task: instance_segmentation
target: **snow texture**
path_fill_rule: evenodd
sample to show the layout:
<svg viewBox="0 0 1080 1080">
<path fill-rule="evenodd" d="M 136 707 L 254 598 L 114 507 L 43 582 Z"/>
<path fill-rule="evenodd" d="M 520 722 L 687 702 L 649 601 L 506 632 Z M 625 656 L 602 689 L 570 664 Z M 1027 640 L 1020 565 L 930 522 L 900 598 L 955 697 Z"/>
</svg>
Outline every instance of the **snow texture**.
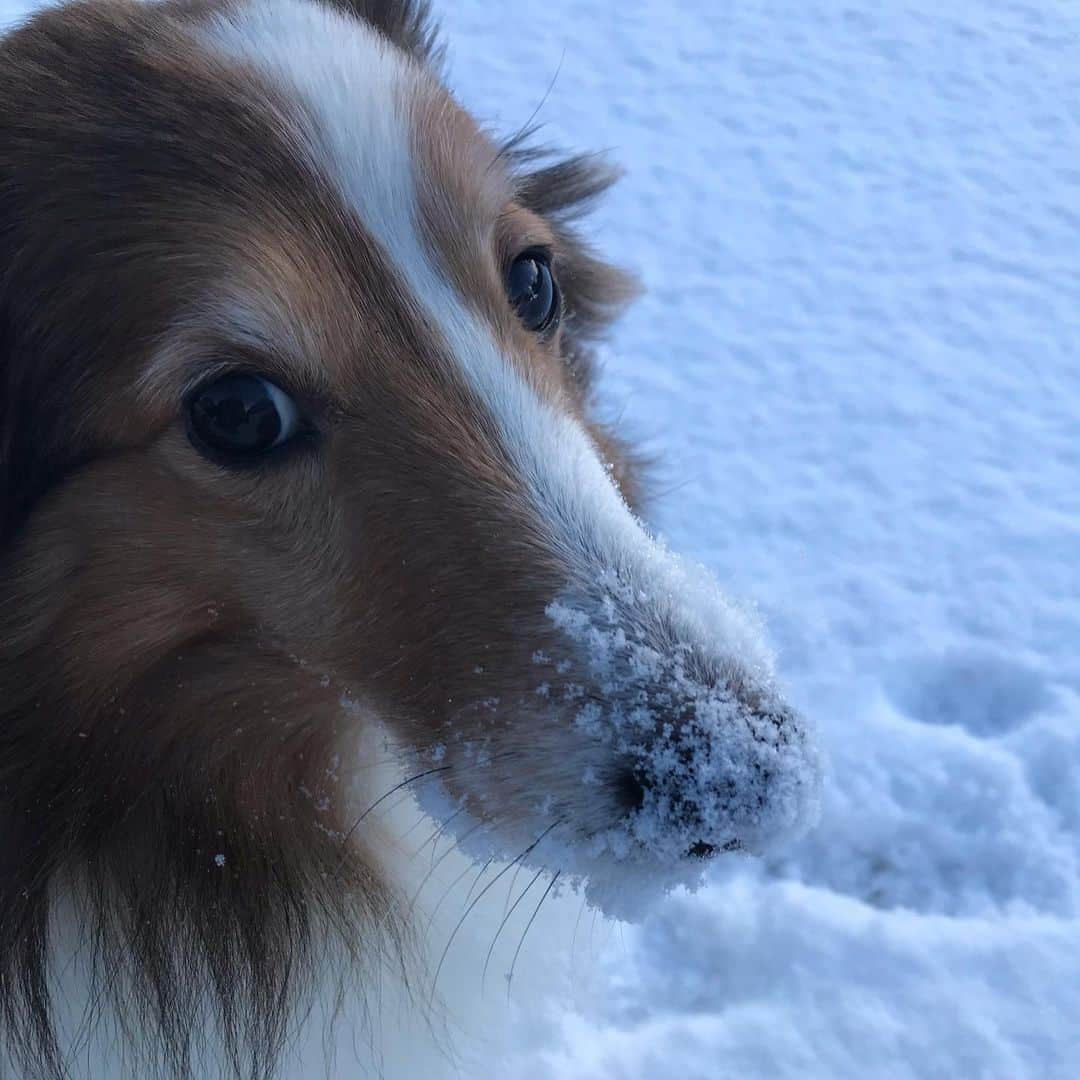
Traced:
<svg viewBox="0 0 1080 1080">
<path fill-rule="evenodd" d="M 738 856 L 715 865 L 708 888 L 669 901 L 640 928 L 581 930 L 573 964 L 583 974 L 600 962 L 608 977 L 534 1035 L 511 1074 L 519 1080 L 656 1080 L 661 1077 L 1074 1077 L 1080 1074 L 1080 464 L 1080 66 L 1080 7 L 1026 0 L 768 3 L 523 0 L 509 21 L 478 0 L 442 5 L 454 87 L 469 107 L 504 132 L 538 116 L 545 141 L 576 149 L 608 149 L 629 173 L 593 219 L 596 242 L 642 275 L 648 293 L 621 324 L 606 358 L 606 401 L 661 459 L 656 520 L 672 548 L 707 565 L 733 594 L 754 597 L 765 616 L 790 700 L 817 723 L 829 760 L 819 829 L 765 864 Z"/>
<path fill-rule="evenodd" d="M 812 1077 L 1072 1078 L 1080 1074 L 1080 447 L 1080 6 L 1023 0 L 897 0 L 887 3 L 678 0 L 519 0 L 511 17 L 480 0 L 437 3 L 450 47 L 451 81 L 468 107 L 506 133 L 538 118 L 549 141 L 576 149 L 609 148 L 630 174 L 593 220 L 602 248 L 641 273 L 649 293 L 623 322 L 607 355 L 607 401 L 663 460 L 656 520 L 672 547 L 707 565 L 733 593 L 755 597 L 766 617 L 791 700 L 817 723 L 830 760 L 818 830 L 768 861 L 733 857 L 715 863 L 707 888 L 670 898 L 643 926 L 613 931 L 584 922 L 576 939 L 575 968 L 602 975 L 560 1013 L 520 1020 L 518 1057 L 493 1072 L 517 1080 L 629 1080 Z M 0 0 L 0 13 L 11 19 L 23 5 Z"/>
<path fill-rule="evenodd" d="M 723 683 L 703 682 L 694 674 L 688 649 L 666 654 L 635 638 L 635 629 L 620 616 L 635 605 L 628 586 L 607 582 L 605 602 L 583 610 L 558 601 L 548 607 L 548 617 L 587 654 L 601 697 L 583 702 L 574 721 L 579 730 L 635 763 L 637 774 L 648 777 L 642 804 L 624 824 L 593 836 L 583 852 L 571 848 L 560 854 L 559 864 L 585 879 L 585 896 L 606 912 L 626 917 L 643 913 L 659 891 L 678 881 L 693 889 L 700 884 L 706 863 L 686 860 L 687 853 L 704 842 L 717 850 L 760 852 L 803 832 L 817 820 L 821 765 L 812 736 L 775 694 L 772 684 L 764 684 L 751 709 Z M 722 609 L 727 606 L 710 580 L 699 581 Z M 629 863 L 629 874 L 611 874 L 611 860 Z M 672 574 L 682 573 L 681 563 L 672 559 Z"/>
<path fill-rule="evenodd" d="M 575 787 L 603 791 L 612 761 L 642 780 L 641 805 L 628 815 L 621 807 L 616 818 L 583 810 L 577 818 L 612 823 L 583 835 L 580 820 L 552 812 L 559 792 L 534 782 L 535 815 L 517 823 L 497 815 L 492 826 L 481 823 L 467 799 L 446 792 L 436 776 L 416 792 L 417 805 L 479 865 L 511 863 L 550 874 L 557 867 L 554 895 L 581 893 L 589 906 L 612 918 L 639 921 L 678 886 L 694 891 L 702 885 L 708 864 L 703 855 L 718 852 L 768 853 L 806 832 L 819 818 L 822 763 L 813 726 L 781 700 L 754 614 L 734 607 L 708 575 L 649 540 L 649 586 L 660 586 L 656 597 L 612 571 L 600 573 L 586 591 L 576 587 L 547 607 L 547 616 L 575 647 L 587 666 L 593 694 L 573 679 L 581 674 L 568 660 L 556 663 L 541 650 L 532 657 L 539 670 L 537 696 L 571 712 L 574 730 L 557 733 L 555 751 Z M 714 657 L 696 646 L 734 637 L 747 639 L 737 655 L 755 657 L 755 668 L 738 667 L 738 693 Z M 489 733 L 467 742 L 459 729 L 451 734 L 472 766 L 487 770 L 499 755 L 499 742 Z M 648 623 L 659 613 L 675 640 L 653 633 Z M 446 745 L 438 742 L 426 756 L 437 774 Z M 688 594 L 695 602 L 684 609 L 680 601 Z M 539 727 L 530 729 L 530 739 L 540 739 Z M 499 698 L 480 703 L 495 709 Z"/>
</svg>

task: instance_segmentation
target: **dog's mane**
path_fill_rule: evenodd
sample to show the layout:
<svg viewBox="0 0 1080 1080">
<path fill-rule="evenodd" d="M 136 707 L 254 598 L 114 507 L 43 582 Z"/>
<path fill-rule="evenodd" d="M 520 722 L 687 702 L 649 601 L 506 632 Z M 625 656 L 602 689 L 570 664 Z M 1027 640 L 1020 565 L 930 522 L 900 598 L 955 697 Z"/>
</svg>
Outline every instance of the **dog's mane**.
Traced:
<svg viewBox="0 0 1080 1080">
<path fill-rule="evenodd" d="M 339 995 L 356 992 L 386 964 L 407 980 L 412 945 L 395 897 L 380 885 L 361 855 L 318 827 L 299 792 L 317 792 L 341 722 L 338 698 L 269 654 L 257 662 L 223 632 L 146 671 L 117 671 L 114 700 L 85 700 L 54 668 L 34 610 L 13 611 L 8 598 L 34 589 L 11 580 L 11 555 L 28 518 L 47 492 L 77 472 L 85 456 L 65 443 L 66 433 L 78 430 L 80 393 L 89 372 L 59 364 L 56 340 L 35 347 L 48 312 L 29 320 L 19 272 L 29 253 L 7 250 L 20 197 L 19 156 L 34 138 L 32 124 L 21 118 L 34 54 L 58 56 L 53 47 L 70 33 L 97 35 L 96 4 L 44 16 L 0 43 L 0 463 L 0 877 L 0 1012 L 11 1057 L 27 1076 L 61 1078 L 66 1072 L 52 993 L 51 938 L 56 905 L 62 896 L 79 915 L 94 1011 L 121 1018 L 127 1042 L 143 1055 L 144 1069 L 184 1078 L 197 1069 L 205 1038 L 222 1048 L 236 1076 L 270 1076 L 319 979 L 329 978 Z M 558 157 L 527 148 L 519 137 L 505 146 L 520 202 L 553 222 L 572 272 L 566 277 L 566 355 L 587 394 L 593 375 L 591 346 L 633 291 L 627 279 L 594 255 L 573 224 L 616 177 L 599 156 Z M 441 47 L 424 0 L 333 0 L 428 66 L 441 63 Z M 238 731 L 236 717 L 264 712 L 270 702 L 275 710 L 276 737 Z M 36 595 L 43 611 L 66 580 L 62 553 Z M 613 433 L 597 428 L 597 436 L 620 462 L 631 460 Z M 200 691 L 174 694 L 171 707 L 154 688 L 197 682 Z M 113 714 L 127 716 L 124 731 L 94 722 Z M 75 346 L 69 356 L 86 362 L 95 352 Z M 621 479 L 633 499 L 630 471 Z M 269 805 L 283 793 L 295 802 Z M 144 736 L 124 738 L 136 725 Z"/>
</svg>

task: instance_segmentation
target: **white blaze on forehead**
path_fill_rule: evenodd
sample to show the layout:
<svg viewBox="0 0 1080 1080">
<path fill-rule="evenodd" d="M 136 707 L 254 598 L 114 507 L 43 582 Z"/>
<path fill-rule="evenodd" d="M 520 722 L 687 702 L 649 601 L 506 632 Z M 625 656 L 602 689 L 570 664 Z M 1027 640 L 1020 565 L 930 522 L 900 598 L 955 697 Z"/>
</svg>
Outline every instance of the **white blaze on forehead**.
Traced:
<svg viewBox="0 0 1080 1080">
<path fill-rule="evenodd" d="M 421 236 L 409 105 L 430 91 L 430 75 L 361 21 L 305 0 L 258 0 L 215 17 L 207 34 L 210 46 L 264 71 L 277 88 L 297 98 L 313 121 L 310 129 L 297 133 L 314 166 L 334 184 L 394 265 L 417 306 L 440 331 L 463 375 L 499 425 L 506 449 L 531 490 L 541 517 L 563 551 L 570 585 L 594 584 L 608 571 L 639 594 L 641 604 L 673 617 L 674 625 L 691 640 L 717 650 L 763 681 L 769 677 L 772 663 L 754 621 L 724 599 L 706 575 L 681 563 L 648 536 L 628 509 L 582 426 L 541 398 L 500 351 L 488 329 L 471 314 L 433 259 Z"/>
<path fill-rule="evenodd" d="M 275 86 L 299 102 L 315 122 L 313 127 L 291 133 L 304 141 L 315 166 L 340 188 L 348 203 L 399 266 L 420 254 L 414 227 L 415 203 L 407 106 L 410 90 L 424 78 L 423 72 L 399 50 L 359 20 L 310 0 L 256 0 L 216 15 L 204 35 L 211 46 L 264 72 Z"/>
</svg>

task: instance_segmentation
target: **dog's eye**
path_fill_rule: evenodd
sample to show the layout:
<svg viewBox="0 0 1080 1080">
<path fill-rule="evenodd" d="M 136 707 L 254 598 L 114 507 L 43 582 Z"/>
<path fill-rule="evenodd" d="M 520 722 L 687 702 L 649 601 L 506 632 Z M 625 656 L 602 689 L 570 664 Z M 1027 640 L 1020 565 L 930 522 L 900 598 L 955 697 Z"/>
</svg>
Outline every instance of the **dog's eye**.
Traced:
<svg viewBox="0 0 1080 1080">
<path fill-rule="evenodd" d="M 197 445 L 214 453 L 232 458 L 250 459 L 286 442 L 296 433 L 300 425 L 299 413 L 293 400 L 276 385 L 261 376 L 242 372 L 233 372 L 212 380 L 196 390 L 189 400 L 188 409 L 189 428 Z"/>
<path fill-rule="evenodd" d="M 533 250 L 520 255 L 511 265 L 507 278 L 507 291 L 511 303 L 526 328 L 536 333 L 542 333 L 552 328 L 557 321 L 560 314 L 561 303 L 558 289 L 553 277 L 548 256 L 543 252 Z"/>
</svg>

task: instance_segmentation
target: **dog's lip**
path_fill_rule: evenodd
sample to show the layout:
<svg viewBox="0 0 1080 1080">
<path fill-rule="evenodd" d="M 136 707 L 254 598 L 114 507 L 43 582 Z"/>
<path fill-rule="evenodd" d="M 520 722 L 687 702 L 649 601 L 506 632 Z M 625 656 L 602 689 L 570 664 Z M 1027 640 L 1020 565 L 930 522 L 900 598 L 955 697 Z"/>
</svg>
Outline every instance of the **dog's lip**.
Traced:
<svg viewBox="0 0 1080 1080">
<path fill-rule="evenodd" d="M 722 853 L 738 852 L 743 850 L 743 846 L 739 840 L 733 839 L 718 846 L 705 841 L 699 841 L 693 844 L 686 853 L 688 858 L 704 860 L 712 858 Z"/>
<path fill-rule="evenodd" d="M 691 862 L 705 862 L 719 857 L 726 854 L 744 853 L 748 850 L 738 838 L 733 838 L 723 842 L 714 843 L 703 840 L 696 841 L 683 852 L 682 859 Z M 629 856 L 636 861 L 644 855 L 644 861 L 653 861 L 646 848 L 635 845 L 638 854 Z"/>
</svg>

